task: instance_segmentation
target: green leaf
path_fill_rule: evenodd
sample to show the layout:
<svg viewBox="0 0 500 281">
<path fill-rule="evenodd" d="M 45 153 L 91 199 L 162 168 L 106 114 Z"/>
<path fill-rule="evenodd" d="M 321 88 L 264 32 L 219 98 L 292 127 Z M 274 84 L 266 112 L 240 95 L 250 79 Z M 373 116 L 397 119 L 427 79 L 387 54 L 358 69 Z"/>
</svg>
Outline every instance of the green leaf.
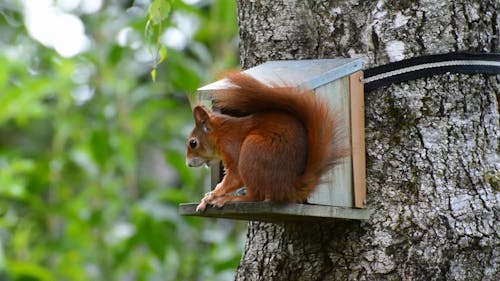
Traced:
<svg viewBox="0 0 500 281">
<path fill-rule="evenodd" d="M 54 276 L 45 268 L 33 263 L 21 261 L 12 261 L 7 263 L 8 268 L 8 272 L 13 276 L 15 276 L 15 280 L 23 280 L 44 281 L 51 281 L 55 280 Z"/>
<path fill-rule="evenodd" d="M 90 139 L 91 149 L 93 157 L 98 164 L 102 167 L 104 167 L 106 162 L 111 156 L 111 148 L 108 143 L 109 135 L 107 131 L 102 130 L 98 130 L 93 132 Z"/>
<path fill-rule="evenodd" d="M 163 46 L 159 49 L 159 53 L 160 57 L 157 63 L 156 64 L 158 65 L 162 63 L 167 57 L 167 49 Z"/>
<path fill-rule="evenodd" d="M 153 82 L 156 82 L 156 74 L 158 65 L 160 64 L 166 59 L 167 55 L 167 49 L 163 46 L 157 50 L 157 55 L 154 67 L 151 71 L 151 75 Z M 159 55 L 159 59 L 158 57 Z"/>
<path fill-rule="evenodd" d="M 154 82 L 156 81 L 156 72 L 157 72 L 156 68 L 153 68 L 150 73 L 153 83 Z"/>
<path fill-rule="evenodd" d="M 154 0 L 151 4 L 148 11 L 149 15 L 149 19 L 156 25 L 161 23 L 161 22 L 167 18 L 170 12 L 171 8 L 170 2 L 165 0 Z"/>
</svg>

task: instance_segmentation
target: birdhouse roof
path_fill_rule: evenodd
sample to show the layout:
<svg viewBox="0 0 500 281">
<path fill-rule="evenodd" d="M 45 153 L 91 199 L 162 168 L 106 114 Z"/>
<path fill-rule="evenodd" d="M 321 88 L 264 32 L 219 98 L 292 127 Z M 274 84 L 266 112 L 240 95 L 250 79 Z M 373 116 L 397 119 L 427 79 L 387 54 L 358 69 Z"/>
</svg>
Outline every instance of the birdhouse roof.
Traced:
<svg viewBox="0 0 500 281">
<path fill-rule="evenodd" d="M 270 61 L 244 71 L 260 81 L 267 83 L 272 82 L 279 85 L 285 83 L 289 86 L 293 86 L 304 87 L 314 89 L 330 82 L 351 74 L 362 69 L 363 60 L 355 58 L 335 58 L 331 59 L 294 60 Z M 229 84 L 225 79 L 222 79 L 197 89 L 199 93 L 208 92 L 229 87 Z"/>
</svg>

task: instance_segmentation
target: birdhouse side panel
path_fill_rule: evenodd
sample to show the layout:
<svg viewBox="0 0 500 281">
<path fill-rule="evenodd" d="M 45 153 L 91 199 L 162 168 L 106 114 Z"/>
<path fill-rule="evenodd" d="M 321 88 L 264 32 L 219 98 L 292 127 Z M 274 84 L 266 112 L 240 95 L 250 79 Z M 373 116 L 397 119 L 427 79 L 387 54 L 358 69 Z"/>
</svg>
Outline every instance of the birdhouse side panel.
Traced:
<svg viewBox="0 0 500 281">
<path fill-rule="evenodd" d="M 322 184 L 318 185 L 316 189 L 309 198 L 307 202 L 314 204 L 349 207 L 352 207 L 353 203 L 352 176 L 352 159 L 350 155 L 345 157 L 330 171 L 326 173 L 322 179 Z M 351 143 L 350 138 L 350 110 L 349 81 L 348 76 L 346 76 L 314 89 L 315 93 L 320 96 L 329 103 L 336 115 L 336 120 L 338 131 L 338 137 L 334 140 L 342 147 L 350 148 Z"/>
</svg>

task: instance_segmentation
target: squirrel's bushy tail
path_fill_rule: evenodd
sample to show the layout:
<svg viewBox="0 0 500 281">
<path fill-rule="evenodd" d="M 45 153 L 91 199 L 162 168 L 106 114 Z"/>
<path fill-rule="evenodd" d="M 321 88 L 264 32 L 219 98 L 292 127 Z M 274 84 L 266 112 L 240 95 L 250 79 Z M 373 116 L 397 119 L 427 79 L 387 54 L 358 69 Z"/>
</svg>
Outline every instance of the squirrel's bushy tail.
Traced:
<svg viewBox="0 0 500 281">
<path fill-rule="evenodd" d="M 337 139 L 340 130 L 337 126 L 335 113 L 331 109 L 328 103 L 314 94 L 313 90 L 295 88 L 287 86 L 267 85 L 246 74 L 240 72 L 227 74 L 227 77 L 233 86 L 222 91 L 214 92 L 213 97 L 214 107 L 224 112 L 232 112 L 241 116 L 258 112 L 279 110 L 289 112 L 302 121 L 308 133 L 307 142 L 307 155 L 306 168 L 302 175 L 295 180 L 294 193 L 296 198 L 290 198 L 291 201 L 304 202 L 319 182 L 321 175 L 329 169 L 342 157 L 346 154 L 346 148 L 339 147 Z"/>
</svg>

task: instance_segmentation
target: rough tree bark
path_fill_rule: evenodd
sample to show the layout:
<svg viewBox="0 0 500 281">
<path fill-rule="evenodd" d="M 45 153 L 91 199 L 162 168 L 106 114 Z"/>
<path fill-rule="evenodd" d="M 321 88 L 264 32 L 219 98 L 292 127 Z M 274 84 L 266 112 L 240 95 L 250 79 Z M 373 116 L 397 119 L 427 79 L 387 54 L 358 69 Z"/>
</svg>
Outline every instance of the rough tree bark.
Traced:
<svg viewBox="0 0 500 281">
<path fill-rule="evenodd" d="M 498 104 L 500 76 L 470 75 L 442 75 L 395 85 L 366 94 L 366 126 L 368 205 L 374 212 L 368 222 L 342 221 L 331 223 L 272 223 L 250 222 L 245 250 L 235 280 L 499 280 L 500 240 L 499 205 L 500 201 L 499 110 Z M 239 0 L 239 19 L 241 42 L 241 59 L 244 69 L 268 60 L 343 57 L 362 57 L 368 67 L 421 55 L 458 51 L 499 52 L 500 0 L 420 0 L 416 1 L 302 0 Z"/>
</svg>

